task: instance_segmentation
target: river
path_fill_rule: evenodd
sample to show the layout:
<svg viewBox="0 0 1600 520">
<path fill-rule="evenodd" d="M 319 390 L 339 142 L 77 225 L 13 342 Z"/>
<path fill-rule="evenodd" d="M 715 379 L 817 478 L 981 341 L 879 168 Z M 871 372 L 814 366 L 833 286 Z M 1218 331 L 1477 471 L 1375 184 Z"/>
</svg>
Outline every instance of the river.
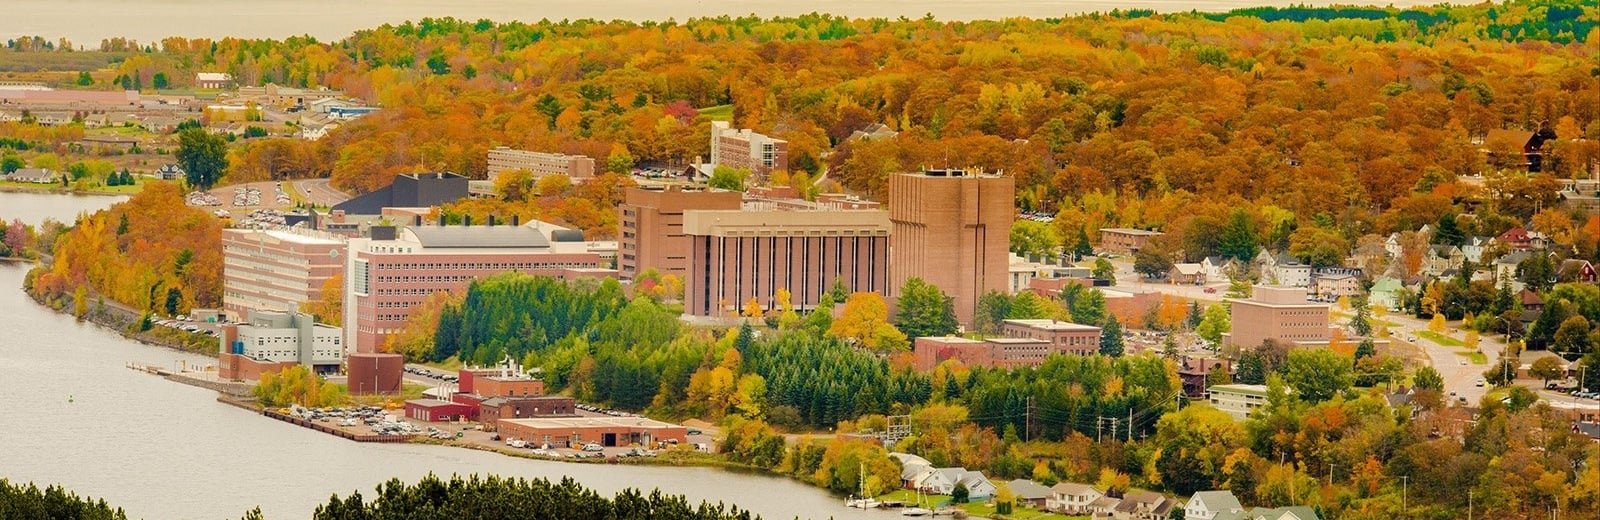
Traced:
<svg viewBox="0 0 1600 520">
<path fill-rule="evenodd" d="M 842 500 L 819 489 L 783 478 L 708 468 L 593 465 L 522 459 L 486 452 L 438 446 L 357 443 L 282 423 L 215 401 L 215 393 L 124 368 L 128 362 L 172 367 L 180 363 L 205 364 L 212 359 L 132 342 L 107 329 L 83 323 L 34 303 L 20 291 L 25 266 L 0 262 L 0 378 L 0 479 L 58 485 L 124 507 L 133 519 L 234 519 L 258 504 L 269 519 L 304 519 L 331 495 L 360 491 L 369 498 L 375 485 L 394 477 L 411 482 L 431 472 L 440 475 L 473 473 L 557 479 L 567 475 L 605 495 L 630 487 L 686 495 L 692 500 L 733 503 L 771 520 L 795 518 L 884 519 L 898 517 L 890 513 L 853 511 L 842 507 Z M 118 199 L 0 192 L 0 216 L 36 223 L 47 217 L 66 221 L 81 211 L 107 206 Z"/>
<path fill-rule="evenodd" d="M 1042 18 L 1116 9 L 1151 9 L 1159 12 L 1198 11 L 1215 12 L 1260 5 L 1328 5 L 1341 2 L 1322 0 L 1005 0 L 813 0 L 804 2 L 788 0 L 608 0 L 600 2 L 589 0 L 46 0 L 8 0 L 4 3 L 5 23 L 0 24 L 0 39 L 37 35 L 53 41 L 64 36 L 77 45 L 94 49 L 103 38 L 120 36 L 151 44 L 169 36 L 204 37 L 280 38 L 306 34 L 325 42 L 345 38 L 357 30 L 429 17 L 449 16 L 467 20 L 525 21 L 573 19 L 682 20 L 692 17 L 754 14 L 770 16 L 824 12 L 856 17 L 920 17 L 927 13 L 944 20 L 989 19 L 1018 16 Z M 1437 3 L 1429 0 L 1395 0 L 1376 3 L 1403 7 Z"/>
</svg>

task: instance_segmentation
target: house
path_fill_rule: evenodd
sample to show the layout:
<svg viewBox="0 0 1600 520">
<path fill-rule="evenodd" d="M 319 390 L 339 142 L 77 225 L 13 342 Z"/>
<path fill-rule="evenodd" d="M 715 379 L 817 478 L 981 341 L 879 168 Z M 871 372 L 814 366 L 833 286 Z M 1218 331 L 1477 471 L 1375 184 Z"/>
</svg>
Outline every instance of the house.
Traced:
<svg viewBox="0 0 1600 520">
<path fill-rule="evenodd" d="M 844 140 L 847 142 L 861 140 L 871 141 L 885 139 L 891 139 L 897 136 L 899 132 L 895 131 L 887 125 L 880 123 L 875 123 L 860 130 L 853 131 L 851 135 Z"/>
<path fill-rule="evenodd" d="M 1462 246 L 1460 246 L 1465 259 L 1476 264 L 1481 264 L 1483 261 L 1482 255 L 1486 249 L 1493 244 L 1495 239 L 1491 237 L 1474 236 L 1467 238 Z"/>
<path fill-rule="evenodd" d="M 1247 512 L 1235 513 L 1225 513 L 1217 515 L 1213 520 L 1320 520 L 1314 509 L 1307 506 L 1292 506 L 1279 508 L 1256 508 Z"/>
<path fill-rule="evenodd" d="M 1344 273 L 1318 276 L 1315 283 L 1314 293 L 1325 300 L 1346 296 L 1353 296 L 1361 293 L 1361 283 L 1356 276 Z"/>
<path fill-rule="evenodd" d="M 1236 384 L 1227 384 L 1208 387 L 1209 401 L 1212 407 L 1229 414 L 1239 421 L 1245 421 L 1252 411 L 1268 404 L 1268 387 L 1264 385 Z"/>
<path fill-rule="evenodd" d="M 1438 276 L 1447 271 L 1461 269 L 1465 260 L 1465 256 L 1459 247 L 1448 245 L 1431 245 L 1425 253 L 1422 271 L 1431 275 Z"/>
<path fill-rule="evenodd" d="M 1240 265 L 1238 261 L 1230 257 L 1214 256 L 1203 258 L 1201 264 L 1207 281 L 1218 281 L 1233 279 L 1240 270 Z"/>
<path fill-rule="evenodd" d="M 1514 251 L 1526 251 L 1533 248 L 1533 238 L 1527 230 L 1521 227 L 1514 227 L 1504 232 L 1495 238 L 1495 241 L 1507 244 L 1510 249 Z"/>
<path fill-rule="evenodd" d="M 1385 308 L 1391 310 L 1399 310 L 1404 304 L 1404 287 L 1398 279 L 1390 277 L 1381 277 L 1376 280 L 1370 290 L 1368 299 L 1369 305 Z"/>
<path fill-rule="evenodd" d="M 176 118 L 170 117 L 147 117 L 140 122 L 140 125 L 145 131 L 158 134 L 164 134 L 174 132 L 181 121 Z"/>
<path fill-rule="evenodd" d="M 1186 504 L 1184 508 L 1184 520 L 1215 520 L 1219 514 L 1230 513 L 1242 513 L 1244 508 L 1231 491 L 1223 490 L 1214 490 L 1212 491 L 1203 491 L 1195 493 Z"/>
<path fill-rule="evenodd" d="M 1186 356 L 1181 360 L 1178 372 L 1185 396 L 1192 398 L 1202 398 L 1205 394 L 1209 374 L 1216 370 L 1232 374 L 1231 360 L 1207 357 L 1191 358 Z"/>
<path fill-rule="evenodd" d="M 1125 494 L 1121 501 L 1112 512 L 1112 517 L 1117 520 L 1165 520 L 1169 519 L 1173 510 L 1178 508 L 1179 504 L 1174 500 L 1162 494 L 1156 492 L 1139 490 L 1132 490 Z"/>
<path fill-rule="evenodd" d="M 174 163 L 168 163 L 156 170 L 155 175 L 162 180 L 178 180 L 186 178 L 186 174 L 182 167 Z"/>
<path fill-rule="evenodd" d="M 1558 137 L 1551 128 L 1543 128 L 1536 132 L 1502 129 L 1490 130 L 1484 138 L 1482 143 L 1485 147 L 1484 151 L 1491 157 L 1501 154 L 1515 154 L 1520 152 L 1521 157 L 1517 159 L 1508 158 L 1508 162 L 1513 162 L 1522 166 L 1530 173 L 1540 172 L 1542 168 L 1543 144 Z"/>
<path fill-rule="evenodd" d="M 950 467 L 933 469 L 922 474 L 920 479 L 913 482 L 915 489 L 928 494 L 950 495 L 959 484 L 966 487 L 970 500 L 979 501 L 985 500 L 994 495 L 996 488 L 981 472 L 968 470 L 962 467 Z"/>
<path fill-rule="evenodd" d="M 60 174 L 54 170 L 38 168 L 21 168 L 6 176 L 6 180 L 14 182 L 21 182 L 41 184 L 45 184 L 57 182 L 60 178 Z"/>
<path fill-rule="evenodd" d="M 1528 289 L 1522 289 L 1517 295 L 1518 301 L 1525 312 L 1532 312 L 1537 313 L 1542 311 L 1545 303 L 1537 293 Z"/>
<path fill-rule="evenodd" d="M 1105 497 L 1104 493 L 1087 484 L 1063 482 L 1050 487 L 1051 495 L 1046 501 L 1046 509 L 1053 512 L 1075 515 L 1091 514 L 1091 505 Z"/>
<path fill-rule="evenodd" d="M 1144 247 L 1150 239 L 1163 234 L 1159 232 L 1138 229 L 1120 228 L 1101 228 L 1100 233 L 1100 250 L 1106 252 L 1117 254 L 1131 255 Z"/>
<path fill-rule="evenodd" d="M 1311 281 L 1312 267 L 1285 253 L 1272 255 L 1264 251 L 1256 259 L 1262 263 L 1261 278 L 1269 285 L 1278 285 L 1292 287 L 1308 287 Z"/>
<path fill-rule="evenodd" d="M 1051 493 L 1051 489 L 1027 479 L 1017 479 L 1006 483 L 1007 487 L 1014 493 L 1019 503 L 1035 508 L 1043 508 Z"/>
<path fill-rule="evenodd" d="M 1595 268 L 1590 261 L 1579 259 L 1566 259 L 1560 264 L 1557 270 L 1558 281 L 1563 282 L 1574 282 L 1593 283 L 1597 280 Z"/>
<path fill-rule="evenodd" d="M 1525 260 L 1532 257 L 1533 253 L 1526 251 L 1517 251 L 1503 256 L 1494 261 L 1494 276 L 1496 280 L 1510 280 L 1515 281 L 1517 267 Z"/>
<path fill-rule="evenodd" d="M 919 456 L 911 454 L 895 452 L 890 452 L 889 456 L 900 461 L 902 465 L 901 482 L 901 487 L 908 489 L 915 489 L 915 482 L 923 478 L 926 473 L 932 470 L 932 464 L 925 459 Z"/>
<path fill-rule="evenodd" d="M 195 87 L 202 89 L 222 89 L 229 88 L 233 82 L 233 78 L 231 74 L 218 72 L 197 72 L 195 80 Z"/>
<path fill-rule="evenodd" d="M 1206 283 L 1206 276 L 1202 264 L 1196 263 L 1179 263 L 1174 265 L 1169 274 L 1170 281 L 1174 284 L 1186 284 L 1201 285 Z"/>
</svg>

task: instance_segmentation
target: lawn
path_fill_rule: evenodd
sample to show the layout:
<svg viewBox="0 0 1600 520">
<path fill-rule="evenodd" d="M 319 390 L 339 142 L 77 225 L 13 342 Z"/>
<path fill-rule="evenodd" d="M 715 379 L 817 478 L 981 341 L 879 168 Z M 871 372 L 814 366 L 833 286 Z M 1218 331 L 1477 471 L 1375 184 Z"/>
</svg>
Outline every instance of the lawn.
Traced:
<svg viewBox="0 0 1600 520">
<path fill-rule="evenodd" d="M 1487 365 L 1487 358 L 1485 354 L 1478 352 L 1458 352 L 1455 354 L 1468 358 L 1473 364 L 1482 365 Z"/>
<path fill-rule="evenodd" d="M 1017 507 L 1007 518 L 1022 520 L 1088 520 L 1086 516 L 1068 516 L 1029 508 Z M 992 505 L 986 502 L 974 502 L 957 505 L 963 510 L 976 517 L 988 517 L 994 514 L 994 509 Z M 877 497 L 878 501 L 899 501 L 909 504 L 917 502 L 918 495 L 909 490 L 902 489 Z M 949 504 L 950 496 L 946 495 L 921 495 L 922 507 L 933 509 Z"/>
<path fill-rule="evenodd" d="M 1417 333 L 1420 337 L 1428 339 L 1444 346 L 1453 347 L 1462 347 L 1466 345 L 1461 341 L 1439 333 L 1424 330 Z"/>
<path fill-rule="evenodd" d="M 730 104 L 715 106 L 698 109 L 698 114 L 704 116 L 708 119 L 714 121 L 731 121 L 734 109 L 734 105 Z"/>
</svg>

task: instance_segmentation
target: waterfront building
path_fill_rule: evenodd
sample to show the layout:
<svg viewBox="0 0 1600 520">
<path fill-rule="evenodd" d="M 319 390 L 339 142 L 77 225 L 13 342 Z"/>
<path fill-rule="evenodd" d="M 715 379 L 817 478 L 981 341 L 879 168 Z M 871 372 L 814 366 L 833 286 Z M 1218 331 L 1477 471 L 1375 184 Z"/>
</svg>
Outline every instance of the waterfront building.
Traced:
<svg viewBox="0 0 1600 520">
<path fill-rule="evenodd" d="M 787 141 L 770 137 L 747 129 L 732 129 L 727 121 L 712 121 L 710 131 L 711 165 L 749 170 L 759 176 L 764 177 L 773 171 L 788 170 Z"/>
<path fill-rule="evenodd" d="M 223 283 L 223 310 L 233 319 L 239 319 L 252 311 L 298 311 L 303 303 L 320 299 L 321 288 L 328 281 L 342 273 L 345 266 L 346 243 L 343 237 L 293 228 L 272 230 L 242 229 L 226 229 L 221 233 L 224 258 Z"/>
<path fill-rule="evenodd" d="M 1269 338 L 1301 346 L 1327 345 L 1330 336 L 1328 304 L 1307 301 L 1307 290 L 1301 287 L 1255 286 L 1252 297 L 1245 299 L 1228 299 L 1232 320 L 1232 331 L 1224 335 L 1223 343 L 1243 348 L 1254 348 Z"/>
<path fill-rule="evenodd" d="M 957 320 L 970 325 L 978 297 L 991 291 L 1007 291 L 1009 276 L 1009 232 L 1015 216 L 1014 202 L 1015 190 L 1014 179 L 1005 176 L 951 169 L 891 175 L 888 202 L 892 227 L 890 248 L 893 267 L 890 272 L 889 294 L 893 297 L 909 278 L 919 278 L 939 288 L 953 298 Z"/>
<path fill-rule="evenodd" d="M 596 163 L 594 159 L 586 156 L 523 150 L 501 146 L 487 151 L 487 175 L 490 182 L 495 181 L 500 173 L 516 170 L 530 170 L 536 179 L 544 176 L 557 174 L 569 176 L 574 182 L 594 177 L 596 173 Z"/>
<path fill-rule="evenodd" d="M 352 239 L 349 248 L 345 294 L 345 320 L 347 343 L 357 352 L 377 352 L 389 334 L 398 332 L 415 308 L 435 292 L 463 291 L 472 280 L 511 271 L 566 279 L 614 277 L 616 272 L 584 242 L 553 242 L 533 226 L 410 226 L 396 230 L 391 239 L 371 238 Z"/>
<path fill-rule="evenodd" d="M 577 448 L 589 443 L 595 443 L 605 447 L 625 446 L 636 444 L 648 446 L 655 443 L 668 441 L 687 442 L 687 429 L 682 426 L 640 417 L 574 417 L 570 418 L 503 418 L 498 420 L 497 429 L 502 438 L 522 440 L 537 445 L 547 445 L 554 448 Z"/>
<path fill-rule="evenodd" d="M 248 322 L 221 325 L 219 333 L 219 376 L 225 379 L 259 379 L 260 375 L 297 364 L 306 366 L 318 373 L 338 373 L 345 356 L 341 328 L 318 323 L 308 314 L 258 310 L 248 312 Z"/>
</svg>

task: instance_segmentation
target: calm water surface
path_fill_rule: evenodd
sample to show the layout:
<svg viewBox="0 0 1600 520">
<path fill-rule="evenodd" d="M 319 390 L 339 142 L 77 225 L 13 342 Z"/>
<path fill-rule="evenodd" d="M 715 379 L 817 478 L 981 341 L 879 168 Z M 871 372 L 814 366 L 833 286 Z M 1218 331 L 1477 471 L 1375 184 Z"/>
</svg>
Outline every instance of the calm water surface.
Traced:
<svg viewBox="0 0 1600 520">
<path fill-rule="evenodd" d="M 606 495 L 626 488 L 659 489 L 700 501 L 736 503 L 769 519 L 795 518 L 888 519 L 898 515 L 843 509 L 840 498 L 790 480 L 714 469 L 591 465 L 517 459 L 496 454 L 436 446 L 360 444 L 277 422 L 215 401 L 215 393 L 126 369 L 127 362 L 166 366 L 212 363 L 212 359 L 139 344 L 103 328 L 81 323 L 35 304 L 19 290 L 25 267 L 0 262 L 0 479 L 58 484 L 125 508 L 134 519 L 234 519 L 258 504 L 270 519 L 304 519 L 333 493 L 346 494 L 358 490 L 369 497 L 375 485 L 393 477 L 413 481 L 427 474 L 478 473 L 557 479 L 567 475 Z M 0 215 L 37 223 L 46 217 L 69 220 L 80 211 L 108 206 L 117 199 L 0 193 Z"/>
<path fill-rule="evenodd" d="M 1360 0 L 1341 2 L 1322 0 L 865 0 L 600 0 L 105 0 L 5 0 L 0 39 L 36 34 L 52 40 L 62 37 L 94 49 L 103 38 L 121 36 L 152 43 L 169 36 L 206 37 L 282 38 L 294 35 L 311 35 L 323 41 L 340 40 L 357 30 L 426 17 L 450 16 L 468 20 L 525 21 L 573 19 L 684 20 L 691 17 L 752 14 L 771 16 L 823 12 L 858 17 L 920 17 L 927 13 L 946 20 L 992 19 L 1019 16 L 1040 18 L 1116 9 L 1152 9 L 1159 12 L 1218 11 L 1261 5 L 1367 3 Z M 1420 0 L 1400 0 L 1376 4 L 1406 6 L 1438 3 Z"/>
</svg>

